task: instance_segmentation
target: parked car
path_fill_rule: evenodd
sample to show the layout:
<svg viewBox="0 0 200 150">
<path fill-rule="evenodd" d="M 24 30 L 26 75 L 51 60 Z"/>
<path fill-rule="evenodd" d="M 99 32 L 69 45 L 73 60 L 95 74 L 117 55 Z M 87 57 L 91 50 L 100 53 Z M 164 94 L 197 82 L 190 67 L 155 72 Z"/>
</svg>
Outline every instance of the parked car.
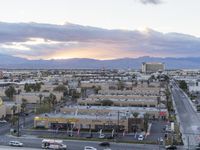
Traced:
<svg viewBox="0 0 200 150">
<path fill-rule="evenodd" d="M 139 135 L 138 139 L 139 141 L 143 141 L 144 139 L 144 135 Z"/>
<path fill-rule="evenodd" d="M 104 134 L 100 134 L 99 137 L 101 139 L 105 138 L 105 135 Z"/>
<path fill-rule="evenodd" d="M 90 135 L 87 135 L 86 138 L 92 138 L 94 136 Z"/>
<path fill-rule="evenodd" d="M 164 141 L 162 137 L 160 137 L 159 140 L 160 143 L 164 143 L 162 142 Z"/>
<path fill-rule="evenodd" d="M 102 142 L 98 144 L 100 145 L 99 146 L 109 147 L 110 145 L 110 143 L 108 142 Z"/>
<path fill-rule="evenodd" d="M 23 147 L 23 143 L 22 143 L 18 141 L 10 141 L 9 144 L 10 146 Z"/>
<path fill-rule="evenodd" d="M 85 145 L 84 150 L 98 150 L 95 148 L 90 146 L 86 146 Z"/>
<path fill-rule="evenodd" d="M 114 139 L 114 136 L 106 136 L 107 139 Z"/>
<path fill-rule="evenodd" d="M 0 120 L 0 123 L 7 123 L 7 121 L 5 120 Z"/>
<path fill-rule="evenodd" d="M 176 150 L 178 148 L 174 145 L 167 145 L 169 146 L 165 146 L 166 150 Z"/>
</svg>

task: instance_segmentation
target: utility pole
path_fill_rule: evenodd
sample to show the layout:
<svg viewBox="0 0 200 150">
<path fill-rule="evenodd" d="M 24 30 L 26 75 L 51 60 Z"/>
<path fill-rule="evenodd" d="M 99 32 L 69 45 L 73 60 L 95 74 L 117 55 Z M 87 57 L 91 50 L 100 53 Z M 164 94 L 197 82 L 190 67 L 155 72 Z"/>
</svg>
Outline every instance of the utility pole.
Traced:
<svg viewBox="0 0 200 150">
<path fill-rule="evenodd" d="M 188 150 L 189 150 L 189 135 L 187 138 L 188 148 Z"/>
<path fill-rule="evenodd" d="M 23 116 L 23 127 L 25 127 L 25 123 L 26 115 L 24 111 Z"/>
<path fill-rule="evenodd" d="M 119 136 L 119 116 L 120 118 L 119 114 L 120 116 L 120 111 L 118 109 L 117 118 L 117 139 Z"/>
<path fill-rule="evenodd" d="M 118 113 L 117 118 L 118 116 L 117 121 L 117 135 L 118 137 L 119 129 L 119 112 L 120 114 L 119 110 Z"/>
<path fill-rule="evenodd" d="M 19 132 L 20 124 L 20 120 L 19 111 L 18 113 L 18 119 L 17 132 L 17 136 L 19 137 L 20 136 Z"/>
</svg>

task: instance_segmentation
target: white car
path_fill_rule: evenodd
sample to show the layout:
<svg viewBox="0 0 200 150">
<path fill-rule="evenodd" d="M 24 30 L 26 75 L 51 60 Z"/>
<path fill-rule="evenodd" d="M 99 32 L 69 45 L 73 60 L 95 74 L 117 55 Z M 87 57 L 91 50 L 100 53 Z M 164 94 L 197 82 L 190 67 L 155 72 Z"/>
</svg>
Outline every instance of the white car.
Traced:
<svg viewBox="0 0 200 150">
<path fill-rule="evenodd" d="M 99 137 L 101 139 L 105 138 L 105 135 L 104 134 L 100 134 Z"/>
<path fill-rule="evenodd" d="M 139 135 L 138 139 L 139 141 L 143 141 L 144 139 L 144 135 Z"/>
<path fill-rule="evenodd" d="M 0 120 L 0 123 L 7 123 L 7 121 L 5 120 Z"/>
<path fill-rule="evenodd" d="M 18 141 L 10 141 L 9 144 L 11 146 L 22 147 L 23 145 L 24 144 Z"/>
<path fill-rule="evenodd" d="M 98 150 L 95 148 L 90 146 L 86 146 L 85 145 L 84 150 Z"/>
<path fill-rule="evenodd" d="M 102 149 L 105 150 L 111 150 L 111 148 L 104 148 L 106 149 Z"/>
</svg>

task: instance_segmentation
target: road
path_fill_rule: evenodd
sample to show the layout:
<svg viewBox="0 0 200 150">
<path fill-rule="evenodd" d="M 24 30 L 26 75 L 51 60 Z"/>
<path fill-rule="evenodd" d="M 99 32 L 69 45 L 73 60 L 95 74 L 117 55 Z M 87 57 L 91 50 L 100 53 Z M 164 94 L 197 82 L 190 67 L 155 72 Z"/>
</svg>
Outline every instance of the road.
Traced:
<svg viewBox="0 0 200 150">
<path fill-rule="evenodd" d="M 8 123 L 1 123 L 0 126 L 0 135 L 1 135 L 5 134 L 9 132 L 11 128 L 13 128 L 17 129 L 17 125 L 13 126 L 12 127 L 11 123 L 7 122 Z M 28 127 L 32 127 L 33 125 L 33 119 L 35 115 L 34 114 L 30 114 L 27 118 L 26 116 L 25 122 L 25 126 Z M 20 128 L 24 125 L 24 121 L 22 117 L 20 117 L 20 124 L 19 122 Z"/>
<path fill-rule="evenodd" d="M 0 136 L 0 145 L 4 145 L 6 146 L 10 140 L 17 140 L 23 143 L 24 143 L 25 148 L 26 147 L 32 148 L 36 148 L 40 149 L 41 147 L 41 143 L 42 139 L 34 137 L 20 137 L 20 138 L 8 136 Z M 148 150 L 162 150 L 161 146 L 159 149 L 158 145 L 154 145 L 136 144 L 131 144 L 115 143 L 111 143 L 111 144 L 110 148 L 113 150 Z M 83 150 L 84 148 L 84 146 L 91 146 L 95 147 L 99 150 L 103 150 L 103 148 L 98 146 L 98 144 L 101 142 L 84 141 L 66 140 L 64 140 L 64 144 L 66 144 L 67 145 L 69 150 Z"/>
<path fill-rule="evenodd" d="M 31 148 L 23 147 L 25 148 L 21 147 L 17 147 L 5 146 L 0 146 L 0 150 L 39 150 L 35 148 Z"/>
<path fill-rule="evenodd" d="M 175 103 L 176 112 L 178 116 L 178 120 L 180 123 L 181 130 L 183 137 L 184 145 L 191 147 L 191 148 L 197 145 L 200 141 L 200 120 L 197 113 L 192 106 L 190 102 L 190 100 L 187 96 L 178 86 L 173 80 L 172 83 L 172 97 Z"/>
</svg>

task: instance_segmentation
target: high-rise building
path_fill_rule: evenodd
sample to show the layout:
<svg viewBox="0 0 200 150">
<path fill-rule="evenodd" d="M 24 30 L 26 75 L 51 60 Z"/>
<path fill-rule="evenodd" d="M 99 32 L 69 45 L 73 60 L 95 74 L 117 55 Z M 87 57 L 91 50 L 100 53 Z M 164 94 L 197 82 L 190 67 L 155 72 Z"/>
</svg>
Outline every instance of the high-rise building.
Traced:
<svg viewBox="0 0 200 150">
<path fill-rule="evenodd" d="M 0 79 L 4 78 L 3 77 L 3 71 L 0 70 Z"/>
<path fill-rule="evenodd" d="M 145 73 L 154 73 L 160 71 L 164 71 L 165 69 L 165 64 L 164 63 L 156 62 L 150 62 L 146 63 L 148 62 L 143 62 L 142 65 L 142 72 Z"/>
</svg>

